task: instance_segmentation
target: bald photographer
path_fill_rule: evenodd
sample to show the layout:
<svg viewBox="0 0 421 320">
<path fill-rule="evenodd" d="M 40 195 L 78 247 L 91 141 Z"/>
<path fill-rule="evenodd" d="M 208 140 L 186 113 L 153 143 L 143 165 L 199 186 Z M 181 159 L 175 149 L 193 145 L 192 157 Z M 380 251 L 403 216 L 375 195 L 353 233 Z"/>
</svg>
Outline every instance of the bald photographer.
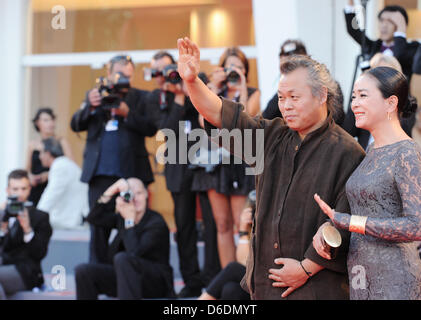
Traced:
<svg viewBox="0 0 421 320">
<path fill-rule="evenodd" d="M 169 231 L 165 221 L 160 214 L 147 208 L 148 193 L 143 183 L 138 178 L 120 179 L 108 188 L 101 196 L 90 212 L 87 218 L 91 224 L 112 229 L 116 228 L 118 232 L 109 247 L 106 263 L 91 263 L 78 265 L 75 270 L 77 300 L 92 300 L 97 299 L 99 294 L 103 294 L 125 300 L 135 300 L 145 298 L 168 298 L 174 296 L 173 285 L 173 272 L 169 262 L 170 247 L 169 238 Z"/>
</svg>

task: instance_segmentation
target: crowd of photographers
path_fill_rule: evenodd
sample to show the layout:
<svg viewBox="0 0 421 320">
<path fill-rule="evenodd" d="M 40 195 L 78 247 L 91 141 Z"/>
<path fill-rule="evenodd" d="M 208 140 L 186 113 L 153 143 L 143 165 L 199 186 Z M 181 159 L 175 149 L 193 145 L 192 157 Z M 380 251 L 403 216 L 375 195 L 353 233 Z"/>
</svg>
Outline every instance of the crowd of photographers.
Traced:
<svg viewBox="0 0 421 320">
<path fill-rule="evenodd" d="M 77 299 L 96 299 L 100 293 L 124 299 L 194 297 L 205 299 L 244 299 L 248 297 L 238 284 L 245 272 L 249 236 L 255 202 L 254 177 L 245 175 L 247 165 L 209 141 L 206 132 L 202 130 L 206 142 L 193 162 L 189 157 L 187 163 L 178 160 L 182 155 L 176 152 L 176 161 L 165 164 L 166 185 L 173 199 L 179 265 L 185 286 L 176 296 L 173 285 L 173 271 L 169 261 L 170 241 L 168 227 L 160 214 L 148 208 L 148 187 L 154 180 L 144 138 L 154 136 L 158 130 L 171 129 L 176 140 L 167 140 L 167 153 L 177 149 L 187 140 L 186 154 L 197 141 L 188 140 L 190 132 L 204 127 L 203 120 L 191 103 L 177 70 L 177 63 L 169 52 L 159 51 L 153 56 L 149 68 L 143 69 L 145 80 L 155 80 L 157 89 L 150 92 L 131 87 L 136 65 L 128 55 L 115 56 L 107 65 L 107 76 L 99 78 L 94 88 L 89 90 L 79 110 L 72 116 L 71 127 L 74 132 L 87 132 L 82 171 L 74 162 L 68 143 L 54 133 L 55 114 L 48 108 L 41 108 L 33 120 L 35 128 L 40 134 L 39 140 L 30 143 L 26 170 L 14 170 L 8 177 L 8 200 L 2 211 L 0 277 L 0 298 L 18 291 L 39 287 L 44 282 L 40 264 L 46 253 L 53 228 L 74 229 L 89 224 L 90 234 L 89 261 L 75 268 Z M 223 97 L 243 104 L 246 112 L 253 116 L 260 114 L 260 93 L 258 89 L 249 87 L 247 79 L 249 66 L 246 56 L 237 48 L 228 48 L 224 53 L 217 68 L 209 75 L 201 74 L 200 78 L 213 91 Z M 384 9 L 379 15 L 383 39 L 376 41 L 366 40 L 369 44 L 371 57 L 378 53 L 386 57 L 395 55 L 408 77 L 421 75 L 421 51 L 415 43 L 407 44 L 411 50 L 403 48 L 406 42 L 405 27 L 408 23 L 406 12 L 393 5 Z M 354 127 L 347 128 L 353 113 L 344 114 L 344 100 L 339 84 L 334 119 L 350 133 L 360 139 Z M 288 40 L 282 44 L 279 57 L 281 62 L 291 55 L 308 54 L 304 44 L 297 40 Z M 204 265 L 200 270 L 197 248 L 198 233 L 196 221 L 196 206 L 199 202 L 203 220 L 203 238 L 205 246 Z M 262 115 L 267 119 L 282 117 L 277 106 L 276 93 Z M 349 26 L 353 17 L 352 7 L 346 7 L 346 20 Z M 414 120 L 406 126 L 409 134 L 420 127 Z M 387 37 L 384 19 L 396 26 Z M 215 156 L 218 161 L 210 163 L 198 161 L 200 157 L 208 159 Z M 355 30 L 348 28 L 352 37 L 360 42 L 360 36 Z M 117 236 L 109 243 L 112 229 L 117 229 Z M 366 136 L 359 142 L 365 147 L 370 137 Z M 230 160 L 228 165 L 222 161 L 224 157 Z M 234 237 L 238 232 L 239 240 Z"/>
</svg>

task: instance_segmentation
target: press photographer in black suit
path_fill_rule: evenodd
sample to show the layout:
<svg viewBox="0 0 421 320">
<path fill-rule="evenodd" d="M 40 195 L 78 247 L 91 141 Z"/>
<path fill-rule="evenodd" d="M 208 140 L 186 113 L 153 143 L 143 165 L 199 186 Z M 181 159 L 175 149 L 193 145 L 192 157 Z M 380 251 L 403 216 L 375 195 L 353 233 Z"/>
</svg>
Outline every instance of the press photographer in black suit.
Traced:
<svg viewBox="0 0 421 320">
<path fill-rule="evenodd" d="M 177 151 L 175 163 L 166 163 L 165 168 L 166 187 L 171 193 L 174 203 L 174 214 L 177 231 L 175 235 L 179 257 L 180 269 L 185 285 L 178 295 L 180 298 L 197 296 L 201 294 L 202 288 L 219 272 L 220 268 L 216 242 L 216 227 L 211 208 L 206 192 L 196 192 L 192 190 L 193 172 L 188 163 L 181 163 L 179 157 L 179 141 L 186 139 L 192 130 L 200 128 L 197 111 L 193 106 L 183 87 L 183 83 L 176 70 L 177 66 L 174 59 L 168 52 L 161 51 L 154 55 L 151 64 L 159 89 L 152 91 L 148 97 L 148 107 L 154 115 L 154 120 L 158 129 L 170 129 L 175 133 L 176 141 L 172 142 L 166 141 L 168 150 L 172 149 L 169 143 L 175 143 L 172 147 Z M 196 198 L 198 194 L 202 213 L 204 229 L 203 234 L 205 245 L 205 259 L 203 271 L 201 273 L 198 260 L 197 245 L 198 235 L 196 225 Z M 187 151 L 197 142 L 188 140 L 186 147 Z M 184 121 L 184 126 L 180 129 L 179 125 Z"/>
<path fill-rule="evenodd" d="M 378 40 L 373 40 L 365 36 L 366 52 L 370 60 L 376 53 L 380 52 L 388 55 L 392 55 L 398 60 L 401 65 L 403 72 L 407 77 L 409 82 L 411 77 L 413 58 L 418 47 L 418 42 L 408 42 L 406 36 L 407 28 L 409 21 L 407 12 L 403 7 L 396 5 L 391 5 L 383 8 L 378 14 L 379 26 L 379 32 L 380 36 Z M 363 33 L 355 22 L 356 14 L 353 0 L 348 0 L 348 4 L 345 8 L 345 17 L 348 34 L 361 46 L 363 42 Z"/>
<path fill-rule="evenodd" d="M 147 185 L 154 180 L 145 145 L 145 137 L 155 135 L 157 129 L 146 110 L 144 100 L 148 92 L 131 87 L 127 90 L 127 81 L 132 82 L 134 74 L 134 64 L 129 56 L 117 56 L 109 61 L 107 75 L 108 87 L 118 88 L 123 87 L 117 94 L 112 94 L 118 98 L 112 103 L 104 99 L 106 93 L 102 96 L 98 88 L 94 88 L 88 92 L 85 100 L 80 109 L 73 116 L 71 122 L 71 129 L 76 132 L 87 131 L 87 139 L 85 147 L 81 181 L 89 184 L 89 204 L 91 209 L 104 190 L 121 178 L 136 177 L 140 179 Z M 105 262 L 110 229 L 91 226 L 90 262 Z M 102 93 L 107 91 L 100 88 Z"/>
<path fill-rule="evenodd" d="M 13 170 L 8 177 L 8 181 L 7 194 L 9 198 L 8 204 L 4 204 L 1 213 L 1 235 L 0 239 L 1 243 L 0 268 L 0 299 L 6 299 L 6 295 L 10 295 L 19 291 L 30 290 L 35 287 L 40 287 L 44 282 L 41 266 L 41 260 L 46 256 L 49 242 L 52 232 L 48 214 L 35 208 L 29 204 L 25 204 L 29 196 L 31 188 L 30 182 L 27 171 L 23 170 Z M 14 197 L 13 202 L 9 197 Z"/>
<path fill-rule="evenodd" d="M 129 178 L 128 180 L 120 179 L 105 191 L 88 215 L 88 221 L 92 224 L 109 228 L 116 228 L 118 232 L 111 244 L 109 249 L 106 263 L 91 263 L 78 265 L 75 270 L 76 288 L 77 299 L 97 299 L 99 293 L 125 300 L 148 298 L 167 298 L 174 297 L 172 268 L 169 263 L 170 246 L 169 241 L 169 231 L 165 221 L 160 214 L 147 208 L 147 201 L 148 193 L 142 182 L 136 178 Z M 115 206 L 111 199 L 116 199 Z"/>
</svg>

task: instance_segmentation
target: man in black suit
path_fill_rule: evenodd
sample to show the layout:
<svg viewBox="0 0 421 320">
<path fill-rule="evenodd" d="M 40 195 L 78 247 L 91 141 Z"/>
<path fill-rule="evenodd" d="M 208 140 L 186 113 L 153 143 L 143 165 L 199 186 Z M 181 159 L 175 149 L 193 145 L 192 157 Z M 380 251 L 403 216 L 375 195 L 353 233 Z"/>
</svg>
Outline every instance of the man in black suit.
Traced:
<svg viewBox="0 0 421 320">
<path fill-rule="evenodd" d="M 48 214 L 33 207 L 28 204 L 21 211 L 17 213 L 13 211 L 5 204 L 2 213 L 1 235 L 0 239 L 1 243 L 0 270 L 0 299 L 5 299 L 7 295 L 41 286 L 44 282 L 43 274 L 41 268 L 41 260 L 46 256 L 49 242 L 52 232 Z M 15 196 L 20 203 L 25 203 L 29 196 L 31 188 L 28 173 L 24 170 L 14 170 L 9 174 L 7 192 L 8 197 Z"/>
<path fill-rule="evenodd" d="M 87 93 L 86 99 L 79 110 L 72 116 L 71 127 L 74 132 L 87 131 L 87 139 L 84 154 L 84 158 L 81 181 L 89 184 L 89 203 L 91 210 L 99 196 L 111 185 L 120 178 L 136 177 L 140 179 L 147 185 L 154 180 L 145 145 L 145 136 L 154 136 L 157 129 L 147 112 L 144 101 L 148 91 L 130 88 L 124 98 L 116 108 L 106 109 L 101 103 L 101 96 L 97 87 Z M 105 262 L 109 236 L 111 231 L 110 229 L 91 226 L 90 257 L 90 262 Z M 112 80 L 120 73 L 132 81 L 134 74 L 134 64 L 129 56 L 117 56 L 110 61 L 108 68 L 108 79 Z"/>
<path fill-rule="evenodd" d="M 175 235 L 176 239 L 179 258 L 180 269 L 185 285 L 178 295 L 181 298 L 199 296 L 203 287 L 220 271 L 220 266 L 217 248 L 216 227 L 208 197 L 206 192 L 192 192 L 193 171 L 189 166 L 187 154 L 196 141 L 188 141 L 188 137 L 192 130 L 200 128 L 197 112 L 186 93 L 181 81 L 173 83 L 166 80 L 164 76 L 157 76 L 156 81 L 160 88 L 152 91 L 148 97 L 148 106 L 153 114 L 156 125 L 160 130 L 165 129 L 170 130 L 174 133 L 175 141 L 167 141 L 167 151 L 176 149 L 176 153 L 168 156 L 174 156 L 173 163 L 165 163 L 165 175 L 167 188 L 171 193 L 174 204 L 174 214 L 177 231 Z M 197 243 L 198 236 L 196 226 L 196 198 L 198 194 L 202 213 L 204 228 L 203 234 L 205 245 L 205 259 L 203 273 L 201 274 L 198 260 Z M 173 58 L 169 53 L 161 51 L 154 55 L 151 64 L 151 68 L 161 71 L 171 64 L 176 66 Z M 186 141 L 185 162 L 179 160 L 181 155 L 179 151 L 180 141 Z"/>
<path fill-rule="evenodd" d="M 397 5 L 387 6 L 380 11 L 378 15 L 379 23 L 379 30 L 380 38 L 377 40 L 371 40 L 366 35 L 365 40 L 366 45 L 365 52 L 370 60 L 376 53 L 381 52 L 387 55 L 392 55 L 398 60 L 402 67 L 403 72 L 407 77 L 409 81 L 411 79 L 413 58 L 418 47 L 418 42 L 408 42 L 406 38 L 407 25 L 409 21 L 407 13 L 405 9 Z M 347 30 L 350 36 L 358 43 L 362 46 L 363 40 L 363 33 L 355 22 L 355 16 L 354 0 L 349 0 L 348 5 L 345 9 L 345 15 Z"/>
<path fill-rule="evenodd" d="M 82 264 L 76 267 L 75 272 L 77 299 L 97 299 L 99 293 L 125 300 L 148 298 L 174 298 L 172 269 L 169 263 L 170 246 L 169 239 L 169 231 L 165 221 L 160 214 L 147 208 L 147 190 L 141 181 L 136 178 L 129 178 L 128 180 L 120 179 L 105 191 L 88 215 L 88 221 L 93 224 L 110 228 L 116 228 L 118 232 L 108 250 L 108 262 L 100 264 L 96 263 Z M 115 205 L 109 200 L 116 198 Z"/>
</svg>

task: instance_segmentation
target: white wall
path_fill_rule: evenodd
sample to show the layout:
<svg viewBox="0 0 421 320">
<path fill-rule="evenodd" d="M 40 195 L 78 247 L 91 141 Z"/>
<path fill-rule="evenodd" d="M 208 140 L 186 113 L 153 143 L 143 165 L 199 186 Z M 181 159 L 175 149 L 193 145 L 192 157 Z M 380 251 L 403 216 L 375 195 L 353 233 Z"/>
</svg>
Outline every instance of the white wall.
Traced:
<svg viewBox="0 0 421 320">
<path fill-rule="evenodd" d="M 0 95 L 2 101 L 0 105 L 0 202 L 5 201 L 5 191 L 7 174 L 15 168 L 24 166 L 23 143 L 24 117 L 23 106 L 24 70 L 21 66 L 21 62 L 25 47 L 26 23 L 26 16 L 28 0 L 0 0 L 0 39 L 1 49 L 0 70 L 2 70 L 2 75 L 0 78 Z"/>
<path fill-rule="evenodd" d="M 346 104 L 350 94 L 355 63 L 356 58 L 360 51 L 360 47 L 347 33 L 343 10 L 348 0 L 253 0 L 253 10 L 258 58 L 257 64 L 258 68 L 259 87 L 262 92 L 261 105 L 264 110 L 268 101 L 277 90 L 277 81 L 279 77 L 279 61 L 278 56 L 281 44 L 288 38 L 298 38 L 303 41 L 307 48 L 308 53 L 315 59 L 327 65 L 332 74 L 339 82 L 344 93 Z M 383 0 L 370 0 L 367 10 L 367 34 L 373 38 L 377 38 L 377 12 L 383 5 Z M 356 0 L 356 5 L 360 2 Z"/>
</svg>

